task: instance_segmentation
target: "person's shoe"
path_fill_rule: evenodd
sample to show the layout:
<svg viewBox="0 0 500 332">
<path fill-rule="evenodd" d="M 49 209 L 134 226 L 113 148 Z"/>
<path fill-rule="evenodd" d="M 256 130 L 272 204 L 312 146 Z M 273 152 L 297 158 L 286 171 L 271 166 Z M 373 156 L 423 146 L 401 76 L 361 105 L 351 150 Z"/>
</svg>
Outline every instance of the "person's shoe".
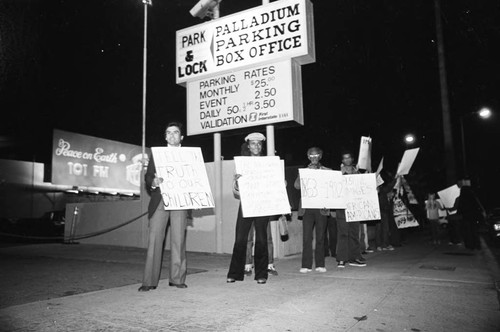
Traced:
<svg viewBox="0 0 500 332">
<path fill-rule="evenodd" d="M 363 262 L 358 259 L 359 260 L 355 260 L 349 261 L 349 265 L 351 266 L 364 267 L 366 266 L 366 263 Z"/>
<path fill-rule="evenodd" d="M 229 283 L 234 283 L 235 281 L 235 279 L 233 278 L 227 278 L 226 282 Z"/>
<path fill-rule="evenodd" d="M 146 292 L 150 290 L 154 290 L 158 287 L 154 286 L 142 286 L 137 290 L 140 292 Z"/>
<path fill-rule="evenodd" d="M 258 280 L 257 278 L 257 283 L 260 284 L 266 284 L 267 280 L 268 279 L 260 278 Z"/>
<path fill-rule="evenodd" d="M 365 250 L 367 254 L 368 253 L 372 253 L 375 251 L 370 247 Z"/>
<path fill-rule="evenodd" d="M 270 264 L 268 266 L 268 274 L 275 275 L 273 276 L 278 276 L 278 273 L 275 268 L 274 265 Z"/>
<path fill-rule="evenodd" d="M 323 273 L 327 272 L 327 269 L 324 267 L 318 267 L 314 270 L 317 272 Z"/>
<path fill-rule="evenodd" d="M 169 286 L 173 287 L 182 288 L 186 288 L 188 287 L 185 283 L 181 284 L 177 284 L 169 282 Z"/>
<path fill-rule="evenodd" d="M 382 251 L 383 250 L 382 247 L 377 247 L 376 250 L 378 251 Z"/>
<path fill-rule="evenodd" d="M 392 251 L 396 249 L 391 245 L 387 245 L 389 246 L 382 248 L 382 250 L 388 251 Z"/>
<path fill-rule="evenodd" d="M 304 268 L 302 268 L 298 271 L 301 273 L 307 273 L 312 271 L 312 269 Z"/>
<path fill-rule="evenodd" d="M 359 259 L 359 261 L 364 262 L 367 260 L 365 258 L 361 256 Z"/>
<path fill-rule="evenodd" d="M 345 261 L 339 261 L 337 265 L 338 268 L 345 268 Z"/>
</svg>

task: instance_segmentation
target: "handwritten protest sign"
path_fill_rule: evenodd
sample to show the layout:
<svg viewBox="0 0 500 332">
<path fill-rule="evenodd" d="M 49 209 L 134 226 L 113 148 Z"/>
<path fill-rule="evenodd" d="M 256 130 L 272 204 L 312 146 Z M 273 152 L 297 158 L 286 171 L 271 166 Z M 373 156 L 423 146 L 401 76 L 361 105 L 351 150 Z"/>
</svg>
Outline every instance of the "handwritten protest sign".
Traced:
<svg viewBox="0 0 500 332">
<path fill-rule="evenodd" d="M 444 207 L 448 208 L 452 208 L 454 205 L 456 198 L 458 198 L 460 194 L 460 188 L 456 185 L 454 185 L 447 188 L 437 192 L 440 198 L 443 203 Z"/>
<path fill-rule="evenodd" d="M 415 227 L 419 226 L 418 222 L 414 216 L 404 203 L 400 198 L 395 198 L 393 206 L 393 213 L 396 224 L 398 229 L 406 228 L 411 227 Z"/>
<path fill-rule="evenodd" d="M 156 176 L 164 180 L 160 185 L 165 210 L 171 210 L 198 209 L 205 208 L 212 208 L 215 206 L 209 183 L 201 150 L 199 147 L 151 147 L 156 169 Z"/>
<path fill-rule="evenodd" d="M 373 172 L 367 174 L 361 174 L 343 175 L 344 181 L 343 195 L 346 201 L 346 222 L 373 220 L 380 220 L 380 210 L 377 191 L 376 176 Z"/>
<path fill-rule="evenodd" d="M 342 209 L 346 208 L 346 203 L 342 193 L 344 184 L 344 180 L 340 171 L 304 168 L 299 170 L 301 189 L 301 198 L 302 208 L 338 208 Z"/>
<path fill-rule="evenodd" d="M 409 172 L 414 162 L 419 151 L 419 147 L 414 149 L 410 149 L 405 151 L 403 155 L 402 159 L 398 167 L 397 174 L 398 175 L 407 175 Z"/>
<path fill-rule="evenodd" d="M 381 185 L 385 182 L 380 174 L 383 168 L 383 163 L 384 159 L 382 156 L 382 158 L 377 169 L 376 174 L 377 187 Z"/>
<path fill-rule="evenodd" d="M 359 169 L 363 169 L 368 171 L 371 172 L 371 146 L 372 140 L 370 137 L 366 137 L 362 136 L 361 139 L 358 157 L 358 167 Z"/>
<path fill-rule="evenodd" d="M 276 156 L 269 156 L 265 157 L 234 157 L 236 173 L 241 175 L 238 181 L 239 190 L 243 216 L 248 217 L 268 216 L 291 213 L 290 206 L 286 190 L 283 162 Z"/>
</svg>

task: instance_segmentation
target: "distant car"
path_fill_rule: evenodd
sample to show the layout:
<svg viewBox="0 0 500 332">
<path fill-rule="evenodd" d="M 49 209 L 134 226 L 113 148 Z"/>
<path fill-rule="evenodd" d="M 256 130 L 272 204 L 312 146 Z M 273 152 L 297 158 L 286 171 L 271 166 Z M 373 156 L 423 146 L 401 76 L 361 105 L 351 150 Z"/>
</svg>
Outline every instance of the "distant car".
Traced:
<svg viewBox="0 0 500 332">
<path fill-rule="evenodd" d="M 490 210 L 486 217 L 485 224 L 488 229 L 488 232 L 491 238 L 492 239 L 496 241 L 500 241 L 500 208 L 495 208 L 491 210 Z"/>
</svg>

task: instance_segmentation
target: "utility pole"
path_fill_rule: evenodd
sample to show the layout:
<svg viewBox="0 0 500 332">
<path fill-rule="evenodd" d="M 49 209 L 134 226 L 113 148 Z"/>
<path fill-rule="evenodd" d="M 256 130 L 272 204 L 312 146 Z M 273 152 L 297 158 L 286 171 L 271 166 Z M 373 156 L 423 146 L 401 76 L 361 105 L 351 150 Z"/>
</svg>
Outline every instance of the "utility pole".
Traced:
<svg viewBox="0 0 500 332">
<path fill-rule="evenodd" d="M 451 185 L 457 182 L 457 174 L 456 167 L 455 152 L 453 143 L 452 130 L 450 115 L 449 98 L 448 93 L 445 62 L 444 42 L 442 29 L 440 0 L 434 0 L 435 12 L 437 43 L 437 47 L 439 71 L 441 98 L 442 120 L 444 144 L 445 173 L 447 185 Z"/>
</svg>

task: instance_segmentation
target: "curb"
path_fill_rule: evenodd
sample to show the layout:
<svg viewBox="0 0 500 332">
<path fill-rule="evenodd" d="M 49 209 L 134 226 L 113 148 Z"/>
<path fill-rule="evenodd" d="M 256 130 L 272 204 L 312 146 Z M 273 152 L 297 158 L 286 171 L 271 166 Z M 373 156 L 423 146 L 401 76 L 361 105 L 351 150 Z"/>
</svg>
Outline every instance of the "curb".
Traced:
<svg viewBox="0 0 500 332">
<path fill-rule="evenodd" d="M 496 290 L 497 294 L 497 297 L 499 305 L 499 312 L 500 310 L 500 267 L 493 255 L 489 247 L 483 237 L 484 236 L 480 236 L 481 247 L 482 249 L 483 255 L 487 263 L 494 281 L 494 286 Z"/>
</svg>

